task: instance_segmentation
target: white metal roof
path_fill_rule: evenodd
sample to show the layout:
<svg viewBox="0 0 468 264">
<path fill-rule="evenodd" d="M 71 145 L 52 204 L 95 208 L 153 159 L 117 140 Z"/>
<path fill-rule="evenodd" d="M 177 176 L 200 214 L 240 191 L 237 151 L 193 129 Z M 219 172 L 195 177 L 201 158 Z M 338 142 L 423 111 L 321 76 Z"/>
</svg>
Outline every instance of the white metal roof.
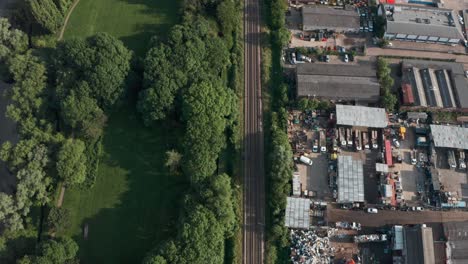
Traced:
<svg viewBox="0 0 468 264">
<path fill-rule="evenodd" d="M 309 229 L 310 225 L 310 200 L 303 198 L 287 197 L 287 203 L 285 215 L 285 226 L 291 228 Z"/>
<path fill-rule="evenodd" d="M 368 107 L 362 106 L 340 105 L 336 105 L 337 125 L 344 125 L 362 127 L 383 128 L 387 127 L 388 123 L 387 116 L 384 108 L 380 108 Z"/>
<path fill-rule="evenodd" d="M 435 147 L 441 147 L 448 148 L 461 149 L 468 150 L 468 128 L 466 128 L 455 126 L 431 125 L 431 132 Z"/>
<path fill-rule="evenodd" d="M 362 160 L 355 160 L 350 156 L 344 156 L 340 155 L 338 158 L 338 179 L 337 177 L 338 192 L 337 203 L 343 203 L 364 202 L 364 190 L 363 167 Z"/>
<path fill-rule="evenodd" d="M 403 250 L 404 243 L 403 242 L 403 226 L 397 225 L 396 224 L 393 228 L 394 233 L 393 244 L 393 250 Z"/>
<path fill-rule="evenodd" d="M 294 172 L 293 177 L 292 183 L 293 187 L 293 195 L 296 196 L 300 196 L 301 192 L 301 185 L 300 181 L 299 174 L 298 172 Z"/>
<path fill-rule="evenodd" d="M 376 172 L 379 172 L 388 173 L 389 171 L 388 165 L 383 163 L 376 163 Z"/>
</svg>

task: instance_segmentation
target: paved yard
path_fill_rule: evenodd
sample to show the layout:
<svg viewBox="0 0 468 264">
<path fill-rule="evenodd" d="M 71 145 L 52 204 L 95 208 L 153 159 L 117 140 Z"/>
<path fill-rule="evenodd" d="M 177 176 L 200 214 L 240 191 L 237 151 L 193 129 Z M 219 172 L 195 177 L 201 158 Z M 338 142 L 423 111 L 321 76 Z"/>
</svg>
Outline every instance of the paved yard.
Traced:
<svg viewBox="0 0 468 264">
<path fill-rule="evenodd" d="M 460 211 L 429 211 L 417 212 L 405 211 L 379 210 L 378 214 L 369 214 L 361 210 L 357 211 L 332 208 L 332 206 L 328 206 L 327 209 L 326 220 L 329 222 L 345 221 L 350 222 L 359 222 L 362 226 L 375 227 L 398 224 L 404 225 L 409 224 L 435 223 L 456 221 L 466 221 L 468 218 L 468 212 Z"/>
<path fill-rule="evenodd" d="M 300 175 L 300 179 L 302 184 L 302 191 L 307 190 L 315 191 L 317 194 L 317 199 L 326 200 L 324 199 L 330 198 L 331 193 L 329 188 L 327 166 L 328 162 L 325 154 L 317 153 L 313 153 L 309 156 L 313 162 L 313 166 L 309 166 L 302 164 L 298 164 L 298 170 Z"/>
</svg>

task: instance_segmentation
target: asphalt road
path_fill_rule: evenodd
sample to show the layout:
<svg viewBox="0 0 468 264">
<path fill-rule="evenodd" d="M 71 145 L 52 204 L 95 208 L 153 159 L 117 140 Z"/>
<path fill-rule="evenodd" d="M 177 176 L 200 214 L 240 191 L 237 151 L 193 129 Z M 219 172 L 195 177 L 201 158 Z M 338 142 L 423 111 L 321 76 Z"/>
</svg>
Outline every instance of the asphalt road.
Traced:
<svg viewBox="0 0 468 264">
<path fill-rule="evenodd" d="M 468 218 L 468 212 L 460 211 L 430 211 L 428 210 L 421 212 L 403 211 L 381 210 L 376 214 L 369 214 L 361 210 L 357 211 L 328 208 L 326 218 L 328 222 L 346 221 L 347 222 L 356 222 L 361 223 L 362 226 L 371 227 L 375 227 L 398 224 L 402 225 L 407 224 L 441 223 L 448 222 L 455 222 L 466 221 Z"/>
<path fill-rule="evenodd" d="M 243 264 L 261 264 L 264 260 L 264 227 L 265 217 L 264 172 L 264 161 L 262 119 L 261 89 L 260 66 L 260 15 L 259 0 L 245 0 L 244 20 L 245 64 L 244 68 L 245 72 L 244 117 L 244 127 L 245 131 L 244 138 L 244 212 L 243 239 Z"/>
</svg>

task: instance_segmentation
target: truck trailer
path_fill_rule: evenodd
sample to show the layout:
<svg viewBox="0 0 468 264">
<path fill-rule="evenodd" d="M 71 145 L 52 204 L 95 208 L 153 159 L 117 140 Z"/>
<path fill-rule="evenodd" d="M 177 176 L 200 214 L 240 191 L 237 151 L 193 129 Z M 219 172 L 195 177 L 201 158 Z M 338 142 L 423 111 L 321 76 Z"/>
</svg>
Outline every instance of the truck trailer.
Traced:
<svg viewBox="0 0 468 264">
<path fill-rule="evenodd" d="M 345 129 L 343 127 L 339 127 L 338 131 L 339 135 L 340 144 L 342 147 L 346 147 L 347 143 L 347 141 L 345 135 Z"/>
<path fill-rule="evenodd" d="M 362 134 L 363 144 L 365 149 L 370 149 L 369 138 L 368 133 L 369 132 L 366 131 L 362 132 Z"/>
<path fill-rule="evenodd" d="M 361 131 L 357 130 L 354 131 L 355 139 L 354 137 L 356 149 L 358 151 L 362 150 L 362 144 L 361 135 Z"/>
<path fill-rule="evenodd" d="M 352 147 L 353 146 L 352 133 L 351 129 L 349 128 L 347 128 L 346 131 L 346 138 L 348 147 Z"/>
<path fill-rule="evenodd" d="M 377 130 L 372 130 L 371 133 L 371 138 L 372 148 L 374 149 L 378 149 L 377 138 L 378 135 Z"/>
<path fill-rule="evenodd" d="M 322 130 L 321 129 L 319 133 L 320 135 L 319 139 L 320 141 L 320 148 L 321 152 L 325 153 L 326 151 L 327 153 L 326 141 L 325 132 Z"/>
</svg>

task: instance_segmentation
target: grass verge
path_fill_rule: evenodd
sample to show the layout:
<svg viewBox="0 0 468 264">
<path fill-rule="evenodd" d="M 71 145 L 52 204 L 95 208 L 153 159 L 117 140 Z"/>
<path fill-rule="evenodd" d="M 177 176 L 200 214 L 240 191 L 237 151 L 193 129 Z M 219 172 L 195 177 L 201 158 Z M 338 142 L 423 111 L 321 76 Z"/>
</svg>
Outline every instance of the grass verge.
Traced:
<svg viewBox="0 0 468 264">
<path fill-rule="evenodd" d="M 151 37 L 155 35 L 162 36 L 166 35 L 171 26 L 178 22 L 178 15 L 180 0 L 161 0 L 157 1 L 153 0 L 80 0 L 70 17 L 64 36 L 65 39 L 73 37 L 87 37 L 99 32 L 107 32 L 123 41 L 127 47 L 135 51 L 138 56 L 143 56 L 149 45 Z"/>
<path fill-rule="evenodd" d="M 171 175 L 164 165 L 166 151 L 176 147 L 180 138 L 181 131 L 163 122 L 156 128 L 149 129 L 143 126 L 132 107 L 124 106 L 121 110 L 111 115 L 103 140 L 103 155 L 101 159 L 96 181 L 92 189 L 67 189 L 63 206 L 71 211 L 72 217 L 72 226 L 65 234 L 73 237 L 79 244 L 80 248 L 79 255 L 83 263 L 139 263 L 147 252 L 152 249 L 154 241 L 163 241 L 171 235 L 178 214 L 177 203 L 181 200 L 181 195 L 187 187 L 183 175 L 177 176 Z M 83 229 L 84 225 L 88 225 L 88 236 L 86 240 L 83 236 Z"/>
</svg>

